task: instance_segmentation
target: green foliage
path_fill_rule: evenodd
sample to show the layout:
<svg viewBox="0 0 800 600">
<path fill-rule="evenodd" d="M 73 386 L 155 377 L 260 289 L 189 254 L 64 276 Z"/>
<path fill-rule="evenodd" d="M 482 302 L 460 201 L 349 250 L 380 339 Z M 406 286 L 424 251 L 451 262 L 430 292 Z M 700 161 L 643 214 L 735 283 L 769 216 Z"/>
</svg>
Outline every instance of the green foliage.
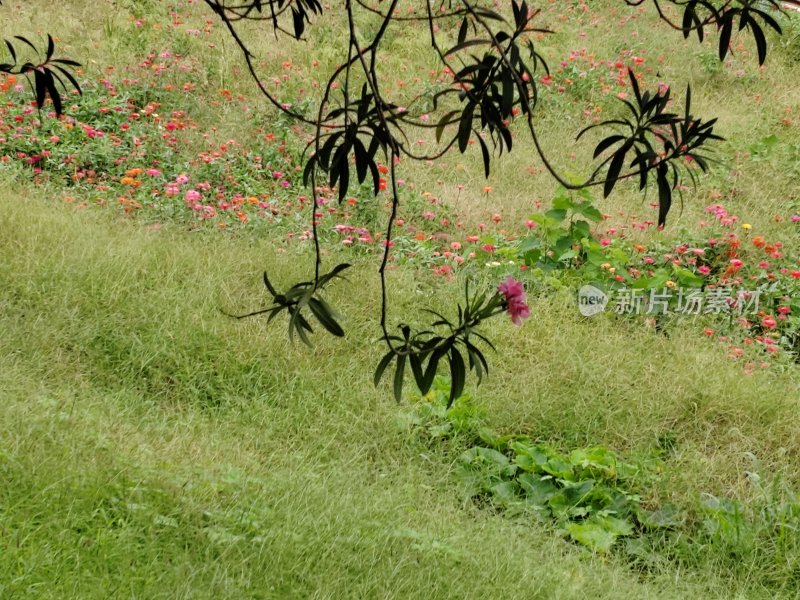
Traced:
<svg viewBox="0 0 800 600">
<path fill-rule="evenodd" d="M 603 191 L 604 198 L 610 194 L 621 177 L 624 167 L 637 169 L 634 173 L 627 172 L 627 177 L 638 175 L 640 191 L 647 188 L 650 173 L 655 171 L 659 202 L 658 226 L 664 226 L 672 203 L 672 192 L 680 187 L 682 170 L 696 183 L 696 174 L 687 166 L 689 159 L 705 173 L 709 167 L 709 157 L 698 152 L 707 142 L 724 139 L 713 133 L 716 118 L 705 122 L 691 114 L 691 89 L 688 85 L 683 115 L 667 111 L 671 108 L 670 89 L 642 92 L 633 71 L 629 69 L 628 74 L 634 94 L 634 101 L 620 99 L 631 113 L 623 118 L 610 119 L 584 128 L 578 135 L 578 140 L 587 132 L 597 127 L 615 127 L 618 131 L 600 141 L 594 151 L 594 159 L 616 146 L 613 153 L 602 162 L 601 166 L 608 165 Z M 633 159 L 628 162 L 632 153 Z"/>
<path fill-rule="evenodd" d="M 547 271 L 580 267 L 587 259 L 586 247 L 591 245 L 592 234 L 591 227 L 602 220 L 602 213 L 593 205 L 591 193 L 586 189 L 573 193 L 562 187 L 554 198 L 552 209 L 544 213 L 531 214 L 531 220 L 538 226 L 536 232 L 521 241 L 519 245 L 519 253 L 526 265 Z"/>
<path fill-rule="evenodd" d="M 553 524 L 564 536 L 595 553 L 617 552 L 634 566 L 645 567 L 657 556 L 701 567 L 713 561 L 734 573 L 740 560 L 762 564 L 766 573 L 774 569 L 772 583 L 779 588 L 786 585 L 786 570 L 779 563 L 800 561 L 800 545 L 795 534 L 800 526 L 800 500 L 777 477 L 765 483 L 755 471 L 747 474 L 755 493 L 748 502 L 705 494 L 691 504 L 680 507 L 666 501 L 657 506 L 652 499 L 646 502 L 641 498 L 663 467 L 663 449 L 637 462 L 625 462 L 606 447 L 597 446 L 575 449 L 565 454 L 552 446 L 520 435 L 498 435 L 487 427 L 486 410 L 465 395 L 449 405 L 449 381 L 437 377 L 430 392 L 415 402 L 413 411 L 405 415 L 404 424 L 427 448 L 443 450 L 454 458 L 456 478 L 467 497 L 485 507 L 490 507 L 516 517 Z"/>
<path fill-rule="evenodd" d="M 594 551 L 607 552 L 618 537 L 633 535 L 636 526 L 640 526 L 641 499 L 637 491 L 637 479 L 641 467 L 622 462 L 608 449 L 601 447 L 580 448 L 564 455 L 547 444 L 537 443 L 524 437 L 500 438 L 484 431 L 482 438 L 486 445 L 472 448 L 459 457 L 459 474 L 469 496 L 486 501 L 504 509 L 529 513 L 539 518 L 551 518 L 570 538 Z"/>
<path fill-rule="evenodd" d="M 429 446 L 444 440 L 463 445 L 472 445 L 480 441 L 480 436 L 486 425 L 487 413 L 486 408 L 475 402 L 469 394 L 464 394 L 448 406 L 451 386 L 447 378 L 436 376 L 429 392 L 413 401 L 413 410 L 403 415 L 405 426 L 424 443 Z"/>
<path fill-rule="evenodd" d="M 36 62 L 26 61 L 22 62 L 18 57 L 18 48 L 9 39 L 4 41 L 12 62 L 0 63 L 0 73 L 5 73 L 11 75 L 23 75 L 27 80 L 34 95 L 37 107 L 40 111 L 48 98 L 52 102 L 56 116 L 62 116 L 63 110 L 62 93 L 68 93 L 73 89 L 80 94 L 81 89 L 73 73 L 74 69 L 80 67 L 80 63 L 68 58 L 54 58 L 55 50 L 55 43 L 53 37 L 48 34 L 47 39 L 47 46 L 43 61 L 41 54 L 34 44 L 27 38 L 19 35 L 13 36 L 15 40 L 24 44 L 25 50 L 30 49 L 36 56 Z"/>
<path fill-rule="evenodd" d="M 342 263 L 333 268 L 330 272 L 319 276 L 314 280 L 302 282 L 293 285 L 284 293 L 278 293 L 271 283 L 265 271 L 263 275 L 263 283 L 272 297 L 273 304 L 268 308 L 237 316 L 231 315 L 238 319 L 246 318 L 263 314 L 268 314 L 268 322 L 272 321 L 277 315 L 285 311 L 289 317 L 288 331 L 290 342 L 296 333 L 305 344 L 312 346 L 307 333 L 313 333 L 313 329 L 303 311 L 307 308 L 325 330 L 337 337 L 344 337 L 344 331 L 338 322 L 336 312 L 322 297 L 320 293 L 327 285 L 336 278 L 341 278 L 340 273 L 352 265 Z"/>
<path fill-rule="evenodd" d="M 672 527 L 677 523 L 662 512 L 651 512 L 643 508 L 639 492 L 644 466 L 622 462 L 613 452 L 603 447 L 578 448 L 566 455 L 547 444 L 535 442 L 526 436 L 497 434 L 486 427 L 486 413 L 467 396 L 462 396 L 450 403 L 449 381 L 437 378 L 432 389 L 417 402 L 406 421 L 428 445 L 448 441 L 454 449 L 466 447 L 455 459 L 457 477 L 466 495 L 478 503 L 544 521 L 553 521 L 560 530 L 572 540 L 597 552 L 608 552 L 618 538 L 630 536 L 638 531 Z"/>
<path fill-rule="evenodd" d="M 442 335 L 430 330 L 415 332 L 406 324 L 399 325 L 401 336 L 384 334 L 389 350 L 379 362 L 374 375 L 374 382 L 377 386 L 389 365 L 394 362 L 393 390 L 396 401 L 401 401 L 406 363 L 408 362 L 418 389 L 424 396 L 430 390 L 441 362 L 446 359 L 449 367 L 451 385 L 448 400 L 448 407 L 463 393 L 467 371 L 476 371 L 478 384 L 489 371 L 488 363 L 478 343 L 486 344 L 494 350 L 492 343 L 482 334 L 476 331 L 482 322 L 503 312 L 508 308 L 508 300 L 499 290 L 490 296 L 485 293 L 470 296 L 468 281 L 465 285 L 465 303 L 458 305 L 458 317 L 454 323 L 436 311 L 428 310 L 436 319 L 431 326 L 444 331 Z M 463 358 L 467 355 L 468 363 Z"/>
</svg>

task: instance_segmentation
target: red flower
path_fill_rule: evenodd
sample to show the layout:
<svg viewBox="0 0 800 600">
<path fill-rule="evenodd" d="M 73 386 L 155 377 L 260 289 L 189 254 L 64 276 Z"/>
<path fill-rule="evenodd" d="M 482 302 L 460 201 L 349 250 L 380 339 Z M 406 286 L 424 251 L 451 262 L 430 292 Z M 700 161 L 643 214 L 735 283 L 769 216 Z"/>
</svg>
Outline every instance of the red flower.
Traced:
<svg viewBox="0 0 800 600">
<path fill-rule="evenodd" d="M 509 276 L 505 281 L 498 286 L 498 290 L 505 298 L 506 309 L 511 317 L 513 323 L 518 326 L 522 325 L 522 321 L 530 316 L 530 311 L 526 301 L 526 297 L 522 283 Z"/>
</svg>

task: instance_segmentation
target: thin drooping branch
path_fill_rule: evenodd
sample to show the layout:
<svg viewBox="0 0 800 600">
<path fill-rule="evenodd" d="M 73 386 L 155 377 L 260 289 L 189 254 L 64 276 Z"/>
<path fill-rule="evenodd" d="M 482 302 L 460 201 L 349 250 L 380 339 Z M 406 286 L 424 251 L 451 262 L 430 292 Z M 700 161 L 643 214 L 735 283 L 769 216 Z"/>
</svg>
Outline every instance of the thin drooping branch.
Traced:
<svg viewBox="0 0 800 600">
<path fill-rule="evenodd" d="M 249 73 L 256 84 L 260 91 L 274 107 L 296 120 L 307 125 L 314 126 L 316 123 L 297 112 L 292 110 L 276 99 L 266 87 L 257 72 L 253 63 L 253 55 L 236 30 L 228 16 L 224 11 L 224 7 L 220 6 L 215 0 L 204 0 L 213 12 L 219 16 L 242 53 Z"/>
</svg>

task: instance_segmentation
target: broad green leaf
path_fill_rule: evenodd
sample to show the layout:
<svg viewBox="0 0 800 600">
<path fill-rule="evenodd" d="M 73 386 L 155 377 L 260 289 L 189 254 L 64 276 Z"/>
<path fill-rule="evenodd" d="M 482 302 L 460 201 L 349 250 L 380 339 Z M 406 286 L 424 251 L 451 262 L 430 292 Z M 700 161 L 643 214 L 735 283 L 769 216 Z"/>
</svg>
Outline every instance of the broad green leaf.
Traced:
<svg viewBox="0 0 800 600">
<path fill-rule="evenodd" d="M 673 270 L 678 281 L 683 287 L 699 288 L 704 285 L 705 281 L 702 277 L 683 267 L 677 265 L 673 265 Z"/>
<path fill-rule="evenodd" d="M 504 506 L 509 506 L 519 501 L 518 491 L 519 489 L 516 483 L 512 481 L 503 481 L 494 485 L 490 488 L 490 492 L 495 503 Z"/>
<path fill-rule="evenodd" d="M 558 493 L 558 489 L 551 479 L 543 479 L 539 476 L 532 473 L 523 473 L 517 477 L 517 481 L 525 493 L 527 497 L 537 504 L 545 506 L 552 497 Z"/>
<path fill-rule="evenodd" d="M 559 209 L 555 208 L 546 212 L 545 216 L 555 222 L 561 222 L 566 218 L 567 212 L 565 209 Z"/>
<path fill-rule="evenodd" d="M 553 209 L 558 210 L 567 210 L 574 209 L 576 205 L 569 196 L 558 196 L 553 199 L 552 203 Z"/>
<path fill-rule="evenodd" d="M 590 521 L 586 521 L 581 523 L 570 523 L 566 528 L 567 532 L 573 540 L 588 548 L 594 552 L 607 553 L 612 547 L 618 536 L 608 530 L 602 525 L 596 522 Z"/>
</svg>

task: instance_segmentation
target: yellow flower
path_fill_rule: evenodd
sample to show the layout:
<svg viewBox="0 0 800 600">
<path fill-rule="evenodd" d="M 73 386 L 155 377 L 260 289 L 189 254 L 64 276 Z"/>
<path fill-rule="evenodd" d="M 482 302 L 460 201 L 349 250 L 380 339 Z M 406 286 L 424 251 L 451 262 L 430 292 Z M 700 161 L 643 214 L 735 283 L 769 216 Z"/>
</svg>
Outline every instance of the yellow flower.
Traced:
<svg viewBox="0 0 800 600">
<path fill-rule="evenodd" d="M 747 223 L 744 223 L 742 226 L 743 229 L 747 231 L 748 231 L 752 228 L 751 224 Z"/>
<path fill-rule="evenodd" d="M 677 285 L 674 281 L 670 280 L 669 280 L 665 282 L 666 287 L 672 289 L 676 287 L 677 287 Z"/>
</svg>

